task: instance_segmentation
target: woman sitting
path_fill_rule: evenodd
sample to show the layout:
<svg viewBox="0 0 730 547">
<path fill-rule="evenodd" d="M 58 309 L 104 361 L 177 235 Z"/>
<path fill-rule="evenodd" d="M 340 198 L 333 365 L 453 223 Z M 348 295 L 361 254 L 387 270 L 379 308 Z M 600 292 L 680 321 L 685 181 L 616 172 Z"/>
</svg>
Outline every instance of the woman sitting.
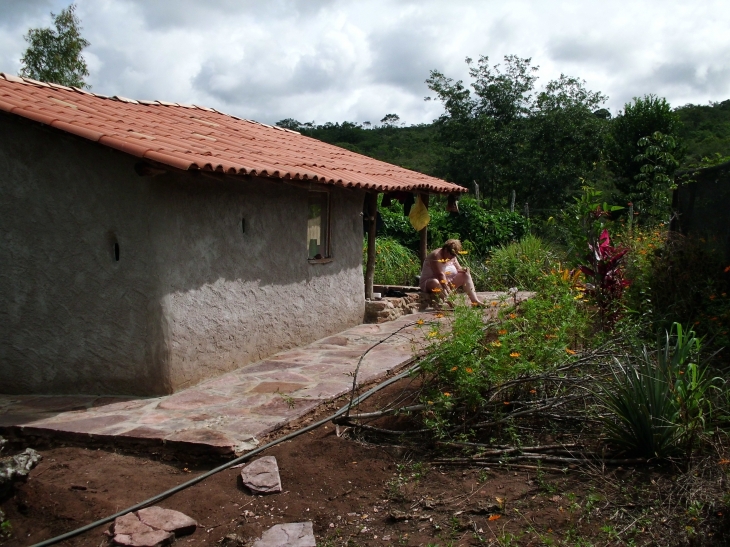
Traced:
<svg viewBox="0 0 730 547">
<path fill-rule="evenodd" d="M 462 248 L 461 241 L 454 239 L 448 239 L 441 248 L 435 250 L 428 255 L 423 265 L 420 278 L 420 291 L 431 293 L 440 292 L 445 296 L 449 296 L 450 292 L 460 287 L 464 287 L 464 291 L 474 305 L 484 305 L 477 296 L 472 278 L 468 268 L 462 268 L 457 257 Z"/>
</svg>

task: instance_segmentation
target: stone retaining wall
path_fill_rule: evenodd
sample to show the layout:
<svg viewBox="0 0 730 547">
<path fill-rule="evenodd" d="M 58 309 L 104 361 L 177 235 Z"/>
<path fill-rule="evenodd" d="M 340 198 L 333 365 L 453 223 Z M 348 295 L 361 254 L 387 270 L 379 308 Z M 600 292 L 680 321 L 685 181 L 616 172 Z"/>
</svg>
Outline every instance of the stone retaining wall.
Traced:
<svg viewBox="0 0 730 547">
<path fill-rule="evenodd" d="M 426 308 L 428 304 L 428 296 L 422 293 L 416 292 L 407 293 L 405 297 L 384 297 L 379 300 L 366 300 L 364 323 L 382 323 L 394 320 L 404 315 L 415 313 Z"/>
</svg>

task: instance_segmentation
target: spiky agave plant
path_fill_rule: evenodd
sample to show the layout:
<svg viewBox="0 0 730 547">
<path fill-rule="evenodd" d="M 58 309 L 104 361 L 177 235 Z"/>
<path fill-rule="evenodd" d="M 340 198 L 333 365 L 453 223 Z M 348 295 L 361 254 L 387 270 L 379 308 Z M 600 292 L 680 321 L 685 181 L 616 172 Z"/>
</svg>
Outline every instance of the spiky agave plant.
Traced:
<svg viewBox="0 0 730 547">
<path fill-rule="evenodd" d="M 705 367 L 701 367 L 696 361 L 701 347 L 701 339 L 696 336 L 693 330 L 685 330 L 679 323 L 674 323 L 671 330 L 660 343 L 656 353 L 649 352 L 646 347 L 634 362 L 622 364 L 616 358 L 613 370 L 613 386 L 604 386 L 599 396 L 604 406 L 609 410 L 611 415 L 604 420 L 610 441 L 622 448 L 624 452 L 647 458 L 663 458 L 680 455 L 690 456 L 696 439 L 705 427 L 705 417 L 710 411 L 708 392 L 716 380 L 709 378 Z"/>
</svg>

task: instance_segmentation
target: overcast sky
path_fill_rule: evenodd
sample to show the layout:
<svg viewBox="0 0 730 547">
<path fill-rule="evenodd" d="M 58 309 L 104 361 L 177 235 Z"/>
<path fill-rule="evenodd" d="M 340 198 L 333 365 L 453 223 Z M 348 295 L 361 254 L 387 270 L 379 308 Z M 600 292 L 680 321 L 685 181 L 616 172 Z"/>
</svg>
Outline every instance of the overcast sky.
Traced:
<svg viewBox="0 0 730 547">
<path fill-rule="evenodd" d="M 496 64 L 507 54 L 533 58 L 543 85 L 562 73 L 584 79 L 588 88 L 608 95 L 607 107 L 615 114 L 632 97 L 652 93 L 666 97 L 673 106 L 730 99 L 730 3 L 726 0 L 635 0 L 631 1 L 479 0 L 76 0 L 85 38 L 92 43 L 84 52 L 91 74 L 88 80 L 94 92 L 140 99 L 157 99 L 210 106 L 224 112 L 269 123 L 285 118 L 322 123 L 329 121 L 378 122 L 387 113 L 397 113 L 406 124 L 430 122 L 442 112 L 440 103 L 423 101 L 430 92 L 424 82 L 433 68 L 455 79 L 467 79 L 465 58 L 486 55 Z M 23 38 L 29 28 L 52 26 L 51 11 L 57 13 L 70 2 L 53 0 L 0 0 L 0 71 L 17 74 L 26 44 Z"/>
</svg>

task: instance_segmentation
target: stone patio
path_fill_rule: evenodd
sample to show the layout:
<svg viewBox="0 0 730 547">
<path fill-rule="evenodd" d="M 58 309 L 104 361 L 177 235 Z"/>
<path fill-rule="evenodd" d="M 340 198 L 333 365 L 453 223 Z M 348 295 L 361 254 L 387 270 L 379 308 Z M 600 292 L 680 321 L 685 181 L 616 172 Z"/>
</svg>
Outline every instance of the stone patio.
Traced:
<svg viewBox="0 0 730 547">
<path fill-rule="evenodd" d="M 403 316 L 393 321 L 379 324 L 362 324 L 305 346 L 281 352 L 266 359 L 168 396 L 152 398 L 74 396 L 0 395 L 0 432 L 19 435 L 34 435 L 77 440 L 94 439 L 118 442 L 165 444 L 178 448 L 195 448 L 227 454 L 240 453 L 254 448 L 261 437 L 302 416 L 316 407 L 349 391 L 352 385 L 352 375 L 360 358 L 369 348 L 373 348 L 363 359 L 357 382 L 363 384 L 381 378 L 411 362 L 415 350 L 424 345 L 429 322 L 438 321 L 433 310 Z M 487 301 L 506 299 L 505 293 L 479 293 Z M 528 293 L 518 293 L 519 301 L 529 297 Z M 424 325 L 416 324 L 423 319 Z"/>
</svg>

